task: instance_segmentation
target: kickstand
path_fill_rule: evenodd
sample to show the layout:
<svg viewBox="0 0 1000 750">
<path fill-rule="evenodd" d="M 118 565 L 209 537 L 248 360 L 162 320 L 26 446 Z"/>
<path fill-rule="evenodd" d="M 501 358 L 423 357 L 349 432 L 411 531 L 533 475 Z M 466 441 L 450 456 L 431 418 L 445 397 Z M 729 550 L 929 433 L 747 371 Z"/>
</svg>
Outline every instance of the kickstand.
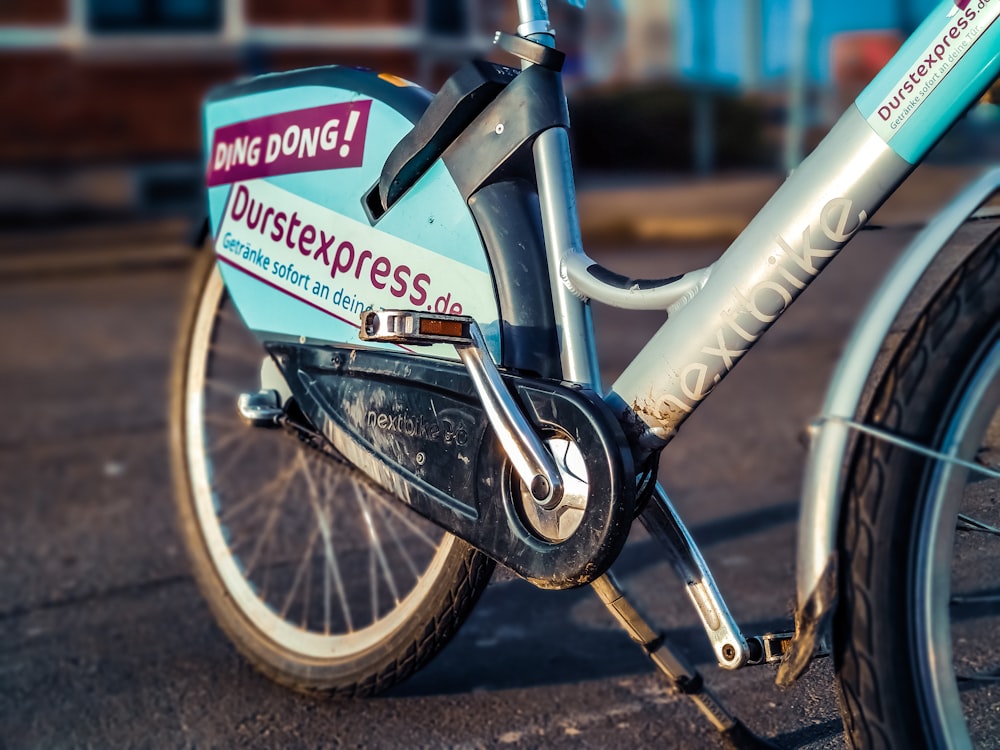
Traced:
<svg viewBox="0 0 1000 750">
<path fill-rule="evenodd" d="M 614 617 L 679 693 L 691 699 L 703 714 L 721 734 L 723 739 L 730 747 L 745 750 L 753 748 L 776 748 L 776 746 L 757 736 L 737 718 L 729 713 L 703 683 L 701 676 L 682 654 L 672 648 L 663 635 L 657 634 L 643 616 L 625 599 L 625 592 L 609 571 L 592 582 L 591 586 Z"/>
</svg>

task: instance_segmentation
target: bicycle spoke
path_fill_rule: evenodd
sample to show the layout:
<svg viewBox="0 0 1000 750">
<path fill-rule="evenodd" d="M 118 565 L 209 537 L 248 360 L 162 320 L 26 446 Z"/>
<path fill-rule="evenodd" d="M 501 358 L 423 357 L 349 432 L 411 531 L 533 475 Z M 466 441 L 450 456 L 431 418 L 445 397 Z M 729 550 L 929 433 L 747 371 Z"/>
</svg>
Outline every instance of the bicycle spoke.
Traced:
<svg viewBox="0 0 1000 750">
<path fill-rule="evenodd" d="M 328 513 L 332 514 L 330 495 L 326 495 L 326 507 L 320 507 L 320 496 L 313 477 L 302 452 L 299 457 L 307 483 L 308 496 L 318 523 L 323 540 L 327 573 L 324 580 L 325 604 L 325 622 L 326 632 L 330 633 L 330 616 L 329 605 L 330 597 L 328 575 L 332 575 L 346 623 L 348 632 L 354 629 L 346 594 L 334 548 Z"/>
<path fill-rule="evenodd" d="M 235 429 L 235 426 L 221 431 L 215 431 L 220 434 L 212 434 L 211 439 L 213 444 L 207 447 L 207 452 L 213 455 L 217 455 L 224 452 L 235 444 L 241 451 L 245 451 L 250 442 L 250 436 L 244 429 Z M 214 473 L 217 475 L 221 473 L 216 466 Z"/>
<path fill-rule="evenodd" d="M 400 536 L 393 521 L 392 523 L 393 515 L 386 513 L 383 518 L 383 525 L 387 530 L 395 546 L 414 580 L 419 578 L 420 572 L 411 554 L 408 546 Z"/>
<path fill-rule="evenodd" d="M 303 555 L 297 567 L 293 581 L 286 596 L 284 603 L 279 613 L 282 618 L 286 619 L 290 608 L 300 584 L 307 577 L 316 541 L 319 535 L 319 528 L 313 529 Z M 308 602 L 308 587 L 306 591 L 305 601 Z"/>
<path fill-rule="evenodd" d="M 373 618 L 378 618 L 378 578 L 375 572 L 376 561 L 381 570 L 392 595 L 394 603 L 398 603 L 400 599 L 398 588 L 383 548 L 368 505 L 361 495 L 361 487 L 354 485 L 354 495 L 367 528 L 368 534 L 371 544 L 369 553 L 371 574 L 372 610 Z"/>
<path fill-rule="evenodd" d="M 425 530 L 416 524 L 413 515 L 407 515 L 408 510 L 396 500 L 387 498 L 379 493 L 374 493 L 378 503 L 411 531 L 415 536 L 425 543 L 428 547 L 432 549 L 436 548 L 439 542 L 428 535 Z"/>
<path fill-rule="evenodd" d="M 203 420 L 205 424 L 215 426 L 217 432 L 238 432 L 247 433 L 247 427 L 245 423 L 240 420 L 235 406 L 230 413 L 223 412 L 206 414 Z"/>
<path fill-rule="evenodd" d="M 273 524 L 277 522 L 273 498 L 280 502 L 289 494 L 291 485 L 294 478 L 294 474 L 284 482 L 271 481 L 266 488 L 261 488 L 218 516 L 220 520 L 227 519 L 222 525 L 227 531 L 230 541 L 230 549 L 234 552 L 245 549 L 248 543 L 262 541 L 262 528 L 266 529 L 269 523 Z M 239 524 L 235 523 L 239 518 Z M 252 568 L 246 572 L 251 572 Z"/>
<path fill-rule="evenodd" d="M 283 488 L 276 501 L 272 506 L 265 522 L 263 531 L 258 538 L 249 560 L 244 569 L 245 576 L 249 579 L 258 562 L 265 547 L 270 545 L 274 527 L 278 520 L 282 506 L 289 495 L 291 483 L 287 483 Z"/>
<path fill-rule="evenodd" d="M 220 380 L 212 379 L 208 379 L 204 382 L 205 387 L 217 393 L 232 396 L 234 405 L 239 396 L 243 392 L 241 388 L 231 382 L 224 382 Z"/>
<path fill-rule="evenodd" d="M 221 344 L 215 341 L 212 345 L 211 350 L 214 355 L 224 358 L 228 361 L 246 363 L 260 363 L 266 355 L 263 350 L 255 351 L 242 347 L 229 344 Z"/>
<path fill-rule="evenodd" d="M 244 458 L 253 446 L 251 440 L 245 439 L 236 444 L 227 454 L 219 459 L 213 460 L 214 466 L 214 472 L 215 476 L 228 477 L 233 470 L 241 465 Z M 218 451 L 213 451 L 214 455 Z"/>
<path fill-rule="evenodd" d="M 994 671 L 990 672 L 983 672 L 968 674 L 956 674 L 956 681 L 961 682 L 999 683 L 1000 683 L 1000 671 Z"/>
<path fill-rule="evenodd" d="M 955 528 L 960 531 L 965 531 L 986 533 L 991 535 L 1000 536 L 1000 529 L 994 526 L 964 514 L 958 514 L 958 521 Z"/>
<path fill-rule="evenodd" d="M 368 558 L 369 603 L 372 619 L 377 619 L 378 615 L 378 595 L 379 585 L 377 565 L 377 560 L 374 547 L 369 547 Z"/>
<path fill-rule="evenodd" d="M 993 590 L 966 594 L 953 595 L 949 600 L 952 621 L 954 622 L 974 620 L 980 618 L 1000 616 L 1000 591 Z"/>
<path fill-rule="evenodd" d="M 255 490 L 245 495 L 236 503 L 225 509 L 219 516 L 219 520 L 224 524 L 228 525 L 243 513 L 249 507 L 259 507 L 257 501 L 273 493 L 278 492 L 290 482 L 295 473 L 285 470 L 275 475 L 272 479 Z"/>
<path fill-rule="evenodd" d="M 303 610 L 301 620 L 301 628 L 308 631 L 309 619 L 309 615 L 312 598 L 311 594 L 312 590 L 311 584 L 313 565 L 307 564 L 305 570 L 305 580 L 304 587 L 305 595 L 303 601 Z M 317 526 L 315 532 L 318 538 L 319 530 Z"/>
<path fill-rule="evenodd" d="M 187 359 L 171 405 L 172 427 L 179 427 L 183 441 L 174 447 L 184 491 L 177 493 L 185 524 L 185 540 L 200 555 L 206 553 L 222 590 L 209 593 L 220 610 L 236 615 L 229 620 L 240 634 L 238 642 L 268 673 L 292 685 L 316 689 L 342 687 L 364 691 L 402 677 L 402 655 L 422 660 L 445 642 L 440 618 L 465 613 L 469 607 L 431 596 L 444 585 L 457 592 L 471 585 L 453 573 L 454 555 L 463 555 L 482 572 L 487 563 L 463 548 L 452 548 L 452 540 L 374 484 L 306 424 L 291 425 L 296 431 L 253 429 L 241 417 L 236 406 L 239 395 L 260 388 L 261 368 L 268 356 L 227 300 L 221 277 L 206 261 L 203 293 L 185 342 Z"/>
<path fill-rule="evenodd" d="M 1000 593 L 990 593 L 992 594 L 972 595 L 957 595 L 952 597 L 951 602 L 954 604 L 966 605 L 964 604 L 1000 604 Z"/>
<path fill-rule="evenodd" d="M 331 576 L 329 564 L 324 564 L 323 569 L 323 593 L 324 615 L 324 627 L 323 631 L 325 635 L 330 635 L 331 631 Z M 324 533 L 323 537 L 325 554 L 327 555 L 326 561 L 329 561 L 330 549 L 328 535 Z"/>
</svg>

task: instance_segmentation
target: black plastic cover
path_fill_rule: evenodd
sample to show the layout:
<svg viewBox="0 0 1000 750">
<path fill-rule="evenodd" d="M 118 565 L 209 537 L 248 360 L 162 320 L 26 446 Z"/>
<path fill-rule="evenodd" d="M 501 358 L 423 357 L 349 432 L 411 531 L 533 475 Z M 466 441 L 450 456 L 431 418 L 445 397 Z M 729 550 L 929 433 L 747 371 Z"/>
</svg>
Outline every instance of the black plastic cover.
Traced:
<svg viewBox="0 0 1000 750">
<path fill-rule="evenodd" d="M 465 368 L 458 363 L 417 356 L 339 346 L 316 347 L 274 342 L 267 347 L 283 372 L 300 409 L 345 458 L 406 505 L 490 555 L 541 588 L 566 588 L 586 584 L 604 572 L 621 550 L 634 514 L 635 476 L 626 440 L 608 407 L 596 393 L 574 386 L 504 374 L 505 383 L 521 404 L 528 419 L 541 434 L 569 435 L 583 455 L 589 492 L 581 524 L 570 538 L 560 543 L 547 542 L 531 533 L 519 514 L 519 486 Z"/>
<path fill-rule="evenodd" d="M 534 171 L 530 148 L 538 134 L 554 127 L 569 127 L 569 116 L 559 74 L 539 65 L 534 65 L 521 72 L 486 108 L 445 151 L 442 157 L 463 196 L 467 199 L 483 185 L 516 177 L 534 180 Z"/>
<path fill-rule="evenodd" d="M 502 65 L 478 60 L 466 64 L 447 80 L 412 130 L 394 147 L 383 168 L 379 182 L 379 196 L 383 209 L 387 209 L 418 180 L 443 152 L 517 75 L 519 71 Z"/>
<path fill-rule="evenodd" d="M 509 53 L 521 59 L 557 72 L 561 71 L 565 61 L 566 56 L 563 52 L 520 36 L 497 31 L 495 43 Z"/>
<path fill-rule="evenodd" d="M 537 195 L 533 185 L 521 179 L 489 184 L 475 193 L 468 202 L 484 242 L 494 278 L 503 280 L 495 289 L 501 313 L 503 365 L 548 378 L 562 378 L 561 362 Z"/>
<path fill-rule="evenodd" d="M 681 279 L 682 275 L 656 279 L 636 279 L 616 273 L 596 263 L 587 268 L 588 274 L 604 284 L 625 290 L 631 289 L 644 290 L 656 289 L 673 283 Z"/>
</svg>

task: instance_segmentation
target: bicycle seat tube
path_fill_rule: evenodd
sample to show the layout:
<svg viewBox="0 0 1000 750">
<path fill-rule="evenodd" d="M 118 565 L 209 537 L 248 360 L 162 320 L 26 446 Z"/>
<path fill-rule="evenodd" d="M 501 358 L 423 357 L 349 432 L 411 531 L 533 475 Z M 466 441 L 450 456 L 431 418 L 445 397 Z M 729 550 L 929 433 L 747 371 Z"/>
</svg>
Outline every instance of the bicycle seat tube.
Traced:
<svg viewBox="0 0 1000 750">
<path fill-rule="evenodd" d="M 600 391 L 600 378 L 589 306 L 574 294 L 562 280 L 563 254 L 580 252 L 582 248 L 575 196 L 575 186 L 567 132 L 561 126 L 542 132 L 532 145 L 554 311 L 557 320 L 563 378 L 588 385 Z M 546 0 L 518 0 L 519 19 L 518 34 L 546 46 L 554 46 L 554 31 L 550 25 Z M 559 96 L 564 97 L 560 85 Z"/>
<path fill-rule="evenodd" d="M 546 44 L 538 35 L 544 35 L 550 37 L 546 46 L 552 46 L 552 39 L 554 32 L 551 28 L 546 0 L 518 0 L 519 25 L 517 30 L 519 35 L 530 39 L 539 43 Z"/>
</svg>

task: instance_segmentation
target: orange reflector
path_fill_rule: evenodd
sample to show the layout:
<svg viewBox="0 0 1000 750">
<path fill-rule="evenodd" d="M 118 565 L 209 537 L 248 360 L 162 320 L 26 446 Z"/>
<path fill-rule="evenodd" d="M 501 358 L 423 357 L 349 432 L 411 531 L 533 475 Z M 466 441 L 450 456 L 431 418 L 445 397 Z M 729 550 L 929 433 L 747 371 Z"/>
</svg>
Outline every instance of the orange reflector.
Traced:
<svg viewBox="0 0 1000 750">
<path fill-rule="evenodd" d="M 377 77 L 398 87 L 407 87 L 414 86 L 414 84 L 407 80 L 395 75 L 384 73 L 380 73 Z"/>
<path fill-rule="evenodd" d="M 456 321 L 426 318 L 420 319 L 420 334 L 454 337 L 463 337 L 463 326 L 461 322 Z"/>
</svg>

